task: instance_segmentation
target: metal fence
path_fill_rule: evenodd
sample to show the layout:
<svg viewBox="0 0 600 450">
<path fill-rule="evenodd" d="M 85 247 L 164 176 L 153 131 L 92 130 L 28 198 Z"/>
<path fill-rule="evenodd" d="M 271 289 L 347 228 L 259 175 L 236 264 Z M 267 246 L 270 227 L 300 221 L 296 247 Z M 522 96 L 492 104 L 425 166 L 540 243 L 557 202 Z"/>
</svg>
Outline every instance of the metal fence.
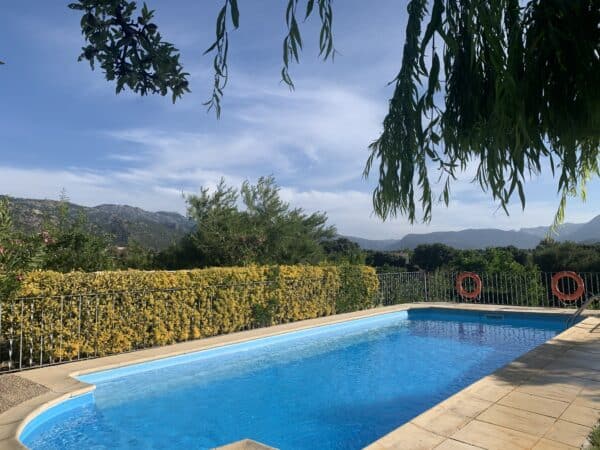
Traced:
<svg viewBox="0 0 600 450">
<path fill-rule="evenodd" d="M 309 317 L 322 316 L 337 313 L 335 293 L 329 291 L 323 280 L 306 279 L 293 281 L 285 285 L 273 304 L 259 307 L 253 304 L 253 298 L 266 289 L 274 289 L 273 282 L 258 282 L 229 285 L 198 286 L 174 289 L 87 293 L 49 297 L 29 297 L 0 302 L 0 373 L 4 373 L 145 348 L 289 322 L 298 317 L 286 310 L 285 296 L 301 292 L 300 303 L 310 304 L 318 296 L 321 302 Z M 379 274 L 379 294 L 367 305 L 376 306 L 415 302 L 447 302 L 567 308 L 576 308 L 582 301 L 563 302 L 553 296 L 551 288 L 552 273 L 535 272 L 524 274 L 495 273 L 481 274 L 481 294 L 475 299 L 467 300 L 458 294 L 456 282 L 457 273 L 439 272 L 401 272 Z M 582 273 L 586 295 L 600 293 L 600 273 Z M 236 307 L 227 306 L 223 298 L 223 291 L 236 299 Z M 575 288 L 568 282 L 561 286 L 562 292 L 572 292 Z M 464 284 L 466 291 L 472 288 L 468 280 Z"/>
<path fill-rule="evenodd" d="M 336 313 L 336 291 L 326 278 L 306 278 L 188 286 L 180 288 L 75 293 L 68 295 L 20 297 L 0 302 L 0 373 L 4 373 L 125 352 L 290 322 L 296 317 L 318 317 Z M 300 305 L 296 310 L 288 299 L 292 297 Z M 259 304 L 254 299 L 266 297 L 267 301 Z"/>
<path fill-rule="evenodd" d="M 384 273 L 379 275 L 381 304 L 386 305 L 415 302 L 447 302 L 539 307 L 577 308 L 588 295 L 600 294 L 600 273 L 579 273 L 585 286 L 585 293 L 577 300 L 568 302 L 562 301 L 553 295 L 551 287 L 552 277 L 556 274 L 547 272 L 531 272 L 526 273 L 478 273 L 481 280 L 481 294 L 474 299 L 467 299 L 458 294 L 456 283 L 458 273 L 444 272 L 412 272 Z M 558 284 L 561 292 L 570 293 L 575 291 L 576 287 L 572 280 L 564 279 Z M 469 291 L 474 287 L 467 279 L 464 283 L 465 290 Z"/>
</svg>

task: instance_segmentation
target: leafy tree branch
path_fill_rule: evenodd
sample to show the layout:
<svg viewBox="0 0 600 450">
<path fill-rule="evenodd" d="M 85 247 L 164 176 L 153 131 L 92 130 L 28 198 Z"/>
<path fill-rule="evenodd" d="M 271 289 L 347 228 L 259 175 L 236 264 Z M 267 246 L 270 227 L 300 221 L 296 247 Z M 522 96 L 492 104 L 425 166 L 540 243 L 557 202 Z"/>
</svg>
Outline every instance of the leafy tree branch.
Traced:
<svg viewBox="0 0 600 450">
<path fill-rule="evenodd" d="M 435 202 L 450 204 L 452 184 L 468 166 L 477 166 L 473 181 L 507 212 L 509 203 L 516 197 L 524 209 L 526 204 L 525 182 L 547 170 L 555 178 L 559 205 L 554 224 L 562 222 L 568 197 L 585 194 L 586 183 L 600 174 L 600 3 L 596 0 L 499 0 L 491 2 L 479 0 L 410 0 L 407 5 L 408 17 L 402 60 L 380 136 L 372 143 L 364 172 L 365 178 L 377 169 L 378 183 L 373 195 L 374 210 L 383 220 L 400 214 L 410 221 L 431 220 Z M 154 13 L 144 4 L 136 19 L 137 2 L 124 0 L 79 0 L 68 7 L 82 12 L 81 27 L 86 43 L 80 58 L 101 66 L 107 80 L 116 82 L 116 91 L 120 92 L 126 87 L 139 94 L 171 94 L 173 102 L 189 91 L 187 75 L 180 63 L 178 49 L 163 40 L 153 19 Z M 319 48 L 321 57 L 333 59 L 336 53 L 333 41 L 333 0 L 287 0 L 284 17 L 287 30 L 283 40 L 282 80 L 292 89 L 294 85 L 289 71 L 290 63 L 299 62 L 303 45 L 300 24 L 318 11 L 320 22 Z M 205 53 L 213 54 L 214 79 L 212 95 L 205 105 L 220 117 L 221 103 L 228 78 L 229 27 L 238 28 L 240 23 L 238 0 L 221 0 L 223 5 L 218 14 L 214 41 Z M 433 191 L 439 182 L 440 192 Z"/>
</svg>

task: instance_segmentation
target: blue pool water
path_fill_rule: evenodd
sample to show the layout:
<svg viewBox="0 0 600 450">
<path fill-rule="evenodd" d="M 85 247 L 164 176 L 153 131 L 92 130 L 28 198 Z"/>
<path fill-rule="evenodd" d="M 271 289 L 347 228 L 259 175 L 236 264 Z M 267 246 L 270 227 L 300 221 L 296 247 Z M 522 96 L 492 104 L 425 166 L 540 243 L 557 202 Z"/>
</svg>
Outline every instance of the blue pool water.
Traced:
<svg viewBox="0 0 600 450">
<path fill-rule="evenodd" d="M 278 336 L 85 376 L 79 379 L 98 385 L 95 391 L 50 409 L 29 423 L 21 435 L 22 443 L 33 449 L 208 449 L 247 437 L 281 449 L 360 449 L 478 379 L 549 339 L 565 328 L 565 317 L 519 314 L 489 317 L 482 313 L 425 309 L 393 313 Z"/>
</svg>

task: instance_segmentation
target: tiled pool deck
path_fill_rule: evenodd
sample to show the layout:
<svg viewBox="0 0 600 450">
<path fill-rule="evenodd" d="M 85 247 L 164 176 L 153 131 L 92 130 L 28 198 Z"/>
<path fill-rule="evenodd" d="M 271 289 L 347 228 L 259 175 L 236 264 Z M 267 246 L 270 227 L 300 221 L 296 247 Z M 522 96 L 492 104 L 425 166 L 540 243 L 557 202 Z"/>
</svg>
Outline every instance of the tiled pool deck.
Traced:
<svg viewBox="0 0 600 450">
<path fill-rule="evenodd" d="M 489 449 L 513 450 L 528 449 L 565 450 L 581 448 L 593 426 L 600 418 L 600 317 L 589 315 L 583 321 L 492 374 L 476 382 L 370 445 L 367 450 L 412 449 L 466 450 Z M 435 307 L 492 311 L 506 311 L 561 313 L 555 309 L 510 307 L 481 305 L 460 305 L 427 303 L 402 305 L 321 318 L 232 334 L 118 355 L 37 369 L 0 377 L 0 448 L 4 450 L 24 449 L 16 437 L 27 421 L 45 409 L 67 398 L 90 391 L 93 387 L 73 379 L 75 375 L 127 365 L 311 327 L 412 308 Z M 260 448 L 259 444 L 245 441 L 227 448 Z"/>
</svg>

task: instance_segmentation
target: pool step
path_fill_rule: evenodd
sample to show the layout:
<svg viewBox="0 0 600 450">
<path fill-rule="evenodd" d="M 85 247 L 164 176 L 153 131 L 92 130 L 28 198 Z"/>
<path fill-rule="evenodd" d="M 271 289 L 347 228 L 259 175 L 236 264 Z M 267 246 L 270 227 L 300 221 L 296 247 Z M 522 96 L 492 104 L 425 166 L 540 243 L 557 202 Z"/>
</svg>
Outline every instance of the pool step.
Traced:
<svg viewBox="0 0 600 450">
<path fill-rule="evenodd" d="M 245 439 L 229 444 L 212 449 L 214 450 L 278 450 L 278 449 L 263 444 L 250 439 Z"/>
</svg>

